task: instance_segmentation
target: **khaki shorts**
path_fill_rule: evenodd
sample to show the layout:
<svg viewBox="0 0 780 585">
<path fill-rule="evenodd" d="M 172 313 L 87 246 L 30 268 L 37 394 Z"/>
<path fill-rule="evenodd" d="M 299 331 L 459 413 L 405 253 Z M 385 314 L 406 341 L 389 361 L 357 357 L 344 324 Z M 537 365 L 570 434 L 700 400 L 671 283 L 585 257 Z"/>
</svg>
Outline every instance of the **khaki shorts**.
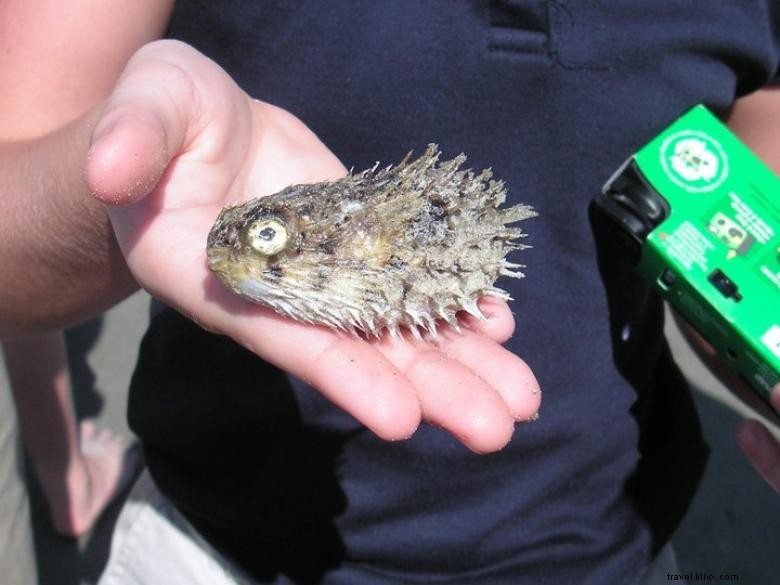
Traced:
<svg viewBox="0 0 780 585">
<path fill-rule="evenodd" d="M 197 531 L 159 491 L 146 469 L 137 481 L 123 507 L 114 530 L 109 559 L 98 585 L 241 585 L 247 585 L 252 582 L 201 537 Z"/>
</svg>

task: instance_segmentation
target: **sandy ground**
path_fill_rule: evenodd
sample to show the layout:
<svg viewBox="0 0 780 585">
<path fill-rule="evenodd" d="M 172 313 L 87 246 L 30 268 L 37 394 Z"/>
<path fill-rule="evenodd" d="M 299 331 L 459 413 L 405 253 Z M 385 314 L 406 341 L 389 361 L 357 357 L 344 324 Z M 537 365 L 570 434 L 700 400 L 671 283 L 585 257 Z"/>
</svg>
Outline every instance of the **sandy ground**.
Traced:
<svg viewBox="0 0 780 585">
<path fill-rule="evenodd" d="M 674 540 L 682 572 L 738 575 L 738 583 L 763 584 L 778 582 L 778 543 L 780 539 L 780 497 L 758 478 L 744 459 L 732 439 L 733 426 L 746 409 L 729 396 L 698 363 L 681 340 L 674 327 L 669 326 L 669 334 L 679 360 L 697 388 L 696 398 L 712 453 L 704 481 L 694 503 Z M 98 417 L 101 424 L 130 437 L 124 414 L 127 387 L 137 353 L 138 343 L 147 325 L 148 298 L 140 292 L 112 310 L 100 321 L 84 325 L 69 332 L 68 337 L 72 370 L 77 392 L 77 407 L 81 417 Z M 118 506 L 114 506 L 101 520 L 92 532 L 77 542 L 60 538 L 53 534 L 37 487 L 30 481 L 40 585 L 83 585 L 95 583 L 105 562 L 110 543 L 110 535 Z M 0 383 L 6 384 L 4 369 L 0 368 Z"/>
</svg>

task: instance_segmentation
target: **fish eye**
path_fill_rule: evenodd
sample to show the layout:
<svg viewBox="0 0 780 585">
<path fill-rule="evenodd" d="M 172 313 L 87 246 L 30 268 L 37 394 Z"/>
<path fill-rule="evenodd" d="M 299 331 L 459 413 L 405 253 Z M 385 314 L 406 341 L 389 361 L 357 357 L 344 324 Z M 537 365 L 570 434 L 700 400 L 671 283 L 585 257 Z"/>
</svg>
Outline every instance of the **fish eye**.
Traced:
<svg viewBox="0 0 780 585">
<path fill-rule="evenodd" d="M 276 254 L 282 251 L 286 248 L 289 239 L 289 235 L 286 226 L 280 221 L 276 219 L 262 219 L 256 221 L 249 225 L 246 232 L 246 238 L 248 243 L 255 251 L 268 256 Z"/>
</svg>

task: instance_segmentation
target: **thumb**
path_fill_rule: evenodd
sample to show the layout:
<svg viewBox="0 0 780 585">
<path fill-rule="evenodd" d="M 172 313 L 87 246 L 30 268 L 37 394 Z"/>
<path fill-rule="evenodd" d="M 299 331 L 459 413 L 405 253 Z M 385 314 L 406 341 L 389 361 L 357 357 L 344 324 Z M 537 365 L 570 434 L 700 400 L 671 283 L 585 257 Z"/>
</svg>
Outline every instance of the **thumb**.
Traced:
<svg viewBox="0 0 780 585">
<path fill-rule="evenodd" d="M 92 194 L 103 203 L 114 205 L 130 204 L 141 199 L 155 188 L 171 159 L 184 148 L 194 118 L 193 81 L 188 72 L 188 61 L 202 59 L 201 55 L 183 43 L 172 41 L 159 41 L 142 47 L 129 61 L 114 90 L 105 103 L 103 113 L 93 131 L 84 170 L 86 183 Z"/>
<path fill-rule="evenodd" d="M 735 440 L 755 469 L 776 491 L 780 492 L 780 445 L 763 424 L 756 420 L 744 420 L 739 422 L 735 430 Z"/>
<path fill-rule="evenodd" d="M 778 382 L 773 388 L 770 394 L 770 402 L 779 415 L 780 413 L 780 382 Z"/>
</svg>

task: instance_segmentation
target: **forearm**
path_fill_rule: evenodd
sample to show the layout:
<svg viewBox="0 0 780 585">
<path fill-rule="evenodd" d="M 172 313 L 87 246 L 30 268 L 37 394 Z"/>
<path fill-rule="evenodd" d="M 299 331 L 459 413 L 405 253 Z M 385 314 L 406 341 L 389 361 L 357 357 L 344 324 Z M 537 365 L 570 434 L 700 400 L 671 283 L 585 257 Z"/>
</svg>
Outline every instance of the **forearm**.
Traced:
<svg viewBox="0 0 780 585">
<path fill-rule="evenodd" d="M 33 140 L 0 144 L 0 212 L 4 227 L 0 236 L 0 336 L 33 332 L 67 325 L 96 315 L 134 291 L 137 287 L 118 248 L 104 206 L 93 199 L 86 189 L 83 178 L 83 169 L 95 113 L 90 113 L 54 132 Z"/>
<path fill-rule="evenodd" d="M 6 50 L 0 51 L 0 276 L 0 337 L 63 326 L 95 315 L 136 289 L 120 253 L 103 207 L 92 198 L 84 187 L 83 174 L 91 130 L 101 103 L 106 99 L 130 56 L 145 43 L 162 36 L 173 5 L 173 0 L 116 0 L 109 2 L 74 0 L 6 0 L 0 3 L 0 37 Z"/>
</svg>

